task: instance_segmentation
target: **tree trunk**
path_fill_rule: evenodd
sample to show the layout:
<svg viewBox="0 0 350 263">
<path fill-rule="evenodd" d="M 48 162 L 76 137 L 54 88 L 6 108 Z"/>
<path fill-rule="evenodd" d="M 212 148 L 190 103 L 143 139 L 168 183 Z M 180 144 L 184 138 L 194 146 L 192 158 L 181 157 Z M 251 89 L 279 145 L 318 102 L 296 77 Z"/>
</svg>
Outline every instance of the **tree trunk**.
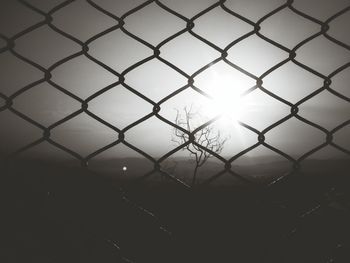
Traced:
<svg viewBox="0 0 350 263">
<path fill-rule="evenodd" d="M 194 187 L 196 182 L 196 178 L 197 172 L 199 167 L 198 164 L 196 164 L 193 174 L 192 182 L 191 186 Z"/>
</svg>

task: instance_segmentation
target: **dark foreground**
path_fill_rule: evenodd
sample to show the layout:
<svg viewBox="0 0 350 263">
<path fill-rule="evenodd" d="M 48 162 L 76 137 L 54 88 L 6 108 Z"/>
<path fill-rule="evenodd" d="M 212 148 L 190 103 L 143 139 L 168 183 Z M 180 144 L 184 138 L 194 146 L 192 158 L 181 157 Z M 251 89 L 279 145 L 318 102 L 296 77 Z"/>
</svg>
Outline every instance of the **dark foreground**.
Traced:
<svg viewBox="0 0 350 263">
<path fill-rule="evenodd" d="M 34 262 L 38 263 L 63 262 L 200 262 L 279 263 L 350 262 L 350 182 L 344 175 L 330 174 L 326 176 L 296 176 L 282 183 L 268 188 L 260 187 L 207 188 L 190 191 L 174 183 L 167 182 L 122 188 L 110 178 L 100 176 L 78 168 L 61 168 L 45 165 L 41 166 L 17 164 L 16 168 L 2 168 L 1 185 L 1 211 L 0 262 Z"/>
</svg>

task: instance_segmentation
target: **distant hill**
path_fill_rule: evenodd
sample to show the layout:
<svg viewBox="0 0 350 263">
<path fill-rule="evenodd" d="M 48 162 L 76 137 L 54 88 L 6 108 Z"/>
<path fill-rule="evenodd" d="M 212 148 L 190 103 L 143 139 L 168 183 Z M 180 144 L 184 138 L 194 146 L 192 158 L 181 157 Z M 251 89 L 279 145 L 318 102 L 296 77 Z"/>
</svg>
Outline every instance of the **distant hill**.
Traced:
<svg viewBox="0 0 350 263">
<path fill-rule="evenodd" d="M 131 181 L 151 173 L 154 168 L 154 163 L 146 158 L 125 157 L 127 158 L 105 159 L 92 159 L 89 163 L 88 169 L 98 175 L 105 176 L 118 181 Z M 251 158 L 242 158 L 232 163 L 232 171 L 249 180 L 258 183 L 267 183 L 290 172 L 292 168 L 292 163 L 287 160 L 279 158 L 266 156 Z M 327 160 L 311 159 L 307 159 L 302 162 L 301 169 L 299 174 L 305 176 L 350 176 L 350 159 L 333 159 Z M 212 184 L 224 185 L 241 184 L 243 181 L 238 177 L 224 171 L 224 163 L 215 158 L 210 158 L 204 166 L 199 169 L 198 178 L 198 183 L 203 182 L 221 173 L 221 175 Z M 78 160 L 56 160 L 52 161 L 44 160 L 33 160 L 20 160 L 18 167 L 23 166 L 23 169 L 37 169 L 47 171 L 49 175 L 52 171 L 49 170 L 60 170 L 67 174 L 76 171 L 81 166 Z M 170 158 L 162 162 L 161 166 L 163 170 L 180 180 L 186 183 L 191 182 L 194 165 L 193 161 L 187 158 L 181 157 L 179 158 Z M 164 176 L 153 172 L 146 181 L 155 183 L 163 180 Z"/>
<path fill-rule="evenodd" d="M 257 182 L 265 182 L 281 176 L 289 172 L 292 168 L 292 162 L 278 158 L 265 156 L 250 159 L 240 160 L 240 162 L 233 162 L 232 166 L 232 170 L 245 177 Z M 133 179 L 144 175 L 153 170 L 154 166 L 153 162 L 144 158 L 119 158 L 121 159 L 98 160 L 90 162 L 90 169 L 96 172 L 124 180 Z M 350 175 L 350 159 L 344 159 L 325 160 L 311 159 L 307 159 L 302 162 L 300 174 L 309 176 L 326 175 Z M 186 158 L 170 158 L 161 163 L 162 168 L 170 174 L 183 181 L 190 182 L 195 164 L 190 160 Z M 208 160 L 206 164 L 200 168 L 198 176 L 198 181 L 204 181 L 224 170 L 224 163 L 215 158 Z M 237 183 L 241 180 L 234 179 L 230 174 L 223 174 L 220 179 L 224 183 L 232 181 Z M 153 175 L 151 180 L 159 180 L 159 175 Z M 123 167 L 127 167 L 127 171 L 123 171 Z"/>
</svg>

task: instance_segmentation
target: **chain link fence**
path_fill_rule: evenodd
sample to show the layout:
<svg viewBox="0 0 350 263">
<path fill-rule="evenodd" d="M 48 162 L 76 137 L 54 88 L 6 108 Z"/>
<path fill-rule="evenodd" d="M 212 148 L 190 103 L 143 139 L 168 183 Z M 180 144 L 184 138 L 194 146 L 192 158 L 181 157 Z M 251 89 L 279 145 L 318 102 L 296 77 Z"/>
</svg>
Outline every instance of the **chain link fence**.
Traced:
<svg viewBox="0 0 350 263">
<path fill-rule="evenodd" d="M 0 94 L 0 98 L 6 102 L 0 107 L 0 112 L 9 111 L 42 131 L 41 138 L 21 147 L 5 158 L 9 160 L 42 143 L 46 142 L 79 160 L 82 167 L 88 168 L 90 161 L 100 154 L 117 145 L 123 145 L 137 152 L 154 164 L 154 168 L 138 179 L 139 182 L 158 172 L 182 188 L 192 190 L 190 186 L 162 168 L 162 164 L 175 153 L 179 151 L 188 145 L 192 144 L 215 157 L 222 163 L 222 170 L 204 181 L 202 185 L 208 185 L 226 173 L 242 179 L 254 188 L 254 183 L 234 170 L 233 165 L 235 160 L 262 145 L 292 163 L 290 171 L 269 183 L 267 189 L 298 173 L 305 159 L 326 147 L 330 146 L 345 154 L 350 156 L 350 150 L 345 147 L 334 142 L 334 134 L 350 124 L 350 119 L 330 130 L 305 118 L 298 114 L 299 108 L 307 101 L 319 95 L 322 91 L 327 91 L 345 102 L 350 102 L 350 98 L 332 88 L 332 79 L 345 70 L 350 67 L 350 62 L 340 66 L 327 75 L 322 74 L 315 69 L 299 61 L 297 55 L 299 49 L 317 37 L 321 36 L 343 49 L 349 51 L 350 46 L 328 34 L 330 23 L 339 17 L 349 12 L 350 4 L 323 21 L 315 18 L 298 9 L 293 5 L 293 1 L 287 1 L 265 15 L 255 22 L 227 7 L 225 0 L 216 2 L 190 18 L 186 17 L 169 7 L 162 1 L 153 0 L 147 1 L 119 16 L 105 9 L 92 0 L 85 1 L 102 15 L 107 16 L 115 21 L 115 25 L 91 37 L 87 41 L 83 41 L 55 26 L 53 16 L 62 9 L 72 4 L 74 0 L 62 1 L 47 12 L 43 11 L 29 1 L 19 0 L 18 2 L 42 17 L 41 21 L 10 37 L 0 34 L 0 38 L 7 44 L 0 49 L 0 53 L 7 52 L 24 62 L 42 72 L 42 77 L 26 85 L 10 95 Z M 257 139 L 256 143 L 228 159 L 196 142 L 194 135 L 217 121 L 217 116 L 190 132 L 179 126 L 171 120 L 164 118 L 160 113 L 165 102 L 177 96 L 183 91 L 191 89 L 201 95 L 207 95 L 196 86 L 196 78 L 205 70 L 222 61 L 234 69 L 254 80 L 256 84 L 245 93 L 246 96 L 257 90 L 291 108 L 289 114 L 261 131 L 243 122 L 238 124 L 256 134 Z M 27 91 L 46 81 L 56 89 L 81 104 L 81 108 L 56 122 L 48 126 L 44 126 L 33 118 L 15 108 L 12 104 Z M 52 131 L 61 125 L 83 113 L 105 126 L 113 130 L 118 137 L 115 141 L 85 156 L 54 140 L 51 136 Z M 117 77 L 118 81 L 99 90 L 85 99 L 81 98 L 52 80 L 52 71 L 81 55 Z M 89 110 L 89 103 L 100 96 L 119 85 L 152 105 L 153 111 L 144 117 L 121 129 L 101 118 Z M 52 30 L 81 47 L 80 51 L 66 57 L 61 58 L 49 67 L 44 67 L 16 51 L 16 41 L 20 38 L 43 26 L 47 26 Z M 152 60 L 156 60 L 165 64 L 187 80 L 187 84 L 159 101 L 154 101 L 125 83 L 125 77 L 129 72 Z M 150 56 L 137 62 L 121 72 L 118 72 L 89 53 L 89 46 L 102 37 L 116 31 L 120 31 L 146 47 L 154 53 Z M 125 134 L 151 117 L 155 117 L 166 124 L 187 134 L 188 141 L 182 144 L 159 158 L 152 157 L 143 149 L 136 147 L 125 139 Z M 145 8 L 151 4 L 155 5 L 187 24 L 183 29 L 165 39 L 156 45 L 150 43 L 127 30 L 125 26 L 125 20 L 130 16 Z M 295 103 L 290 102 L 265 88 L 263 83 L 265 78 L 288 62 L 292 62 L 299 67 L 323 80 L 323 86 L 319 88 Z M 265 134 L 292 118 L 296 119 L 322 132 L 324 136 L 324 141 L 298 158 L 293 157 L 265 141 Z M 258 76 L 246 70 L 228 59 L 230 49 L 251 36 L 256 36 L 283 51 L 288 53 L 288 57 Z M 218 57 L 203 67 L 197 69 L 193 74 L 189 74 L 163 57 L 161 48 L 186 32 L 219 53 Z M 318 32 L 307 37 L 292 48 L 288 48 L 261 33 L 261 24 L 268 19 L 286 9 L 320 27 Z M 193 30 L 196 26 L 196 20 L 207 15 L 214 8 L 220 8 L 230 16 L 250 25 L 253 29 L 222 48 L 199 35 Z M 289 247 L 292 242 L 302 242 L 297 239 L 293 241 L 292 237 L 298 227 L 309 225 L 308 220 L 316 215 L 329 215 L 330 211 L 335 211 L 346 214 L 348 219 L 348 208 L 341 202 L 335 188 L 327 188 L 320 195 L 320 200 L 309 202 L 310 206 L 296 212 L 297 216 L 294 222 L 299 222 L 296 228 L 290 228 L 286 238 Z M 341 260 L 340 251 L 345 250 L 346 245 L 340 241 L 335 245 L 330 245 L 329 259 L 323 258 L 319 262 L 346 262 Z M 122 194 L 122 199 L 130 206 L 158 222 L 154 215 L 132 201 L 120 190 Z M 277 204 L 269 205 L 282 209 L 287 204 L 275 200 Z M 310 259 L 298 262 L 317 262 Z M 258 194 L 257 199 L 262 197 Z M 261 262 L 268 260 L 264 258 Z M 125 262 L 129 261 L 124 257 Z"/>
</svg>

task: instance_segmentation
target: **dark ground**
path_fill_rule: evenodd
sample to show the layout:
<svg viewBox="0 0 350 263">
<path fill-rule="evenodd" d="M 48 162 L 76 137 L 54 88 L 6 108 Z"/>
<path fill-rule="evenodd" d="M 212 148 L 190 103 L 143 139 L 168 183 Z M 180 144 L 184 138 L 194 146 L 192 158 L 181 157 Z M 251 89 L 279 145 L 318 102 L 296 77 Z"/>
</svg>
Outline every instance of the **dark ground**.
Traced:
<svg viewBox="0 0 350 263">
<path fill-rule="evenodd" d="M 34 262 L 38 263 L 63 262 L 156 262 L 202 262 L 277 263 L 350 262 L 350 185 L 347 176 L 334 174 L 326 176 L 295 176 L 277 185 L 268 188 L 256 187 L 206 188 L 189 191 L 175 183 L 165 182 L 146 186 L 142 183 L 128 188 L 123 192 L 120 187 L 112 178 L 100 176 L 79 168 L 62 168 L 46 165 L 30 165 L 21 163 L 11 168 L 2 167 L 1 186 L 1 244 L 0 262 Z"/>
</svg>

